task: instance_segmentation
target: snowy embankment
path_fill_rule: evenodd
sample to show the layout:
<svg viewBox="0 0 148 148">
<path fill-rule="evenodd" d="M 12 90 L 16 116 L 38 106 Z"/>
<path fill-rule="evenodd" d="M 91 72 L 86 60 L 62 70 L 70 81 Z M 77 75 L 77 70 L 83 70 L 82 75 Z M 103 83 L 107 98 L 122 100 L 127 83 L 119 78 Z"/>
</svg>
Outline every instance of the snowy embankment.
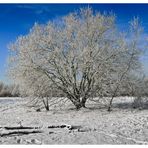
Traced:
<svg viewBox="0 0 148 148">
<path fill-rule="evenodd" d="M 1 137 L 0 140 L 0 144 L 148 144 L 148 110 L 140 110 L 131 108 L 133 98 L 125 97 L 119 97 L 114 99 L 114 107 L 112 112 L 107 112 L 107 108 L 99 106 L 99 103 L 88 101 L 87 106 L 89 107 L 86 109 L 82 109 L 79 111 L 74 110 L 73 108 L 57 109 L 47 112 L 43 110 L 41 112 L 37 112 L 33 109 L 26 106 L 27 100 L 26 98 L 0 98 L 0 133 Z M 22 134 L 26 132 L 28 134 Z"/>
</svg>

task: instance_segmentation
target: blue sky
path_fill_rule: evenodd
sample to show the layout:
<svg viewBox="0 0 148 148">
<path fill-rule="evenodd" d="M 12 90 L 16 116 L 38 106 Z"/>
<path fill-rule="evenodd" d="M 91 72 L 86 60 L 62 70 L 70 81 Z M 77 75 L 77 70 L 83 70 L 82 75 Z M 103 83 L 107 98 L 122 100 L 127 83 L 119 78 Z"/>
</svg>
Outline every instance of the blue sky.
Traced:
<svg viewBox="0 0 148 148">
<path fill-rule="evenodd" d="M 36 22 L 41 23 L 45 23 L 49 21 L 50 20 L 57 19 L 62 16 L 68 14 L 68 13 L 79 9 L 80 8 L 88 6 L 88 4 L 0 4 L 0 81 L 4 81 L 5 83 L 9 83 L 9 79 L 7 78 L 6 73 L 7 60 L 9 52 L 7 48 L 7 45 L 11 42 L 15 41 L 18 36 L 23 34 L 23 35 L 27 34 L 29 30 L 33 25 Z M 142 22 L 142 27 L 143 25 L 145 34 L 146 36 L 148 33 L 148 4 L 89 4 L 93 9 L 102 12 L 107 11 L 105 12 L 109 12 L 111 11 L 116 14 L 117 18 L 117 23 L 120 29 L 126 29 L 129 21 L 135 16 L 137 17 L 138 16 Z M 148 76 L 148 58 L 146 54 L 144 55 L 142 59 L 143 64 L 146 75 Z"/>
</svg>

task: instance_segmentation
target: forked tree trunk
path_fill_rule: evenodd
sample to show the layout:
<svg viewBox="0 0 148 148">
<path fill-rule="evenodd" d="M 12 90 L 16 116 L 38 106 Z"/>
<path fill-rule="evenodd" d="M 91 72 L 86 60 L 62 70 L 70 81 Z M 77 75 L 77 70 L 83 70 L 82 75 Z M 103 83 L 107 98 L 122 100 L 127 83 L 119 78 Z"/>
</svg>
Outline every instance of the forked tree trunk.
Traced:
<svg viewBox="0 0 148 148">
<path fill-rule="evenodd" d="M 72 102 L 78 111 L 81 107 L 82 107 L 81 102 L 80 100 L 76 101 L 77 100 L 73 101 Z"/>
<path fill-rule="evenodd" d="M 78 110 L 83 107 L 83 108 L 87 107 L 85 106 L 87 98 L 82 98 L 82 100 L 78 99 L 73 101 L 74 100 L 71 100 L 74 105 L 76 108 Z"/>
<path fill-rule="evenodd" d="M 43 103 L 46 110 L 47 111 L 49 111 L 49 107 L 48 98 L 46 98 L 46 102 L 43 98 Z"/>
</svg>

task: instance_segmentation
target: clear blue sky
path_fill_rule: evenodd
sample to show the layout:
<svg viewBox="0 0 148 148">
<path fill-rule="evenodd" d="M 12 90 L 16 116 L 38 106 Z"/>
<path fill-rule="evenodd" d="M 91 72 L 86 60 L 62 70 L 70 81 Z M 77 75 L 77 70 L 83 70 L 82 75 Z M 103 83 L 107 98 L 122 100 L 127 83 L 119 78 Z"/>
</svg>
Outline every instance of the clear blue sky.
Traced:
<svg viewBox="0 0 148 148">
<path fill-rule="evenodd" d="M 6 69 L 8 53 L 7 45 L 11 42 L 15 41 L 17 37 L 17 36 L 28 33 L 29 29 L 32 27 L 35 22 L 41 23 L 45 23 L 50 20 L 59 18 L 61 16 L 65 15 L 70 12 L 79 9 L 79 8 L 88 6 L 88 4 L 0 4 L 0 81 L 4 81 L 6 83 L 10 82 L 6 76 Z M 142 22 L 143 28 L 144 26 L 145 35 L 147 35 L 148 33 L 148 4 L 89 4 L 93 9 L 102 12 L 107 11 L 107 12 L 111 11 L 116 14 L 117 18 L 117 23 L 120 29 L 126 29 L 128 23 L 134 16 L 138 16 Z M 146 55 L 141 59 L 144 65 L 144 68 L 145 72 L 148 76 L 148 59 Z"/>
</svg>

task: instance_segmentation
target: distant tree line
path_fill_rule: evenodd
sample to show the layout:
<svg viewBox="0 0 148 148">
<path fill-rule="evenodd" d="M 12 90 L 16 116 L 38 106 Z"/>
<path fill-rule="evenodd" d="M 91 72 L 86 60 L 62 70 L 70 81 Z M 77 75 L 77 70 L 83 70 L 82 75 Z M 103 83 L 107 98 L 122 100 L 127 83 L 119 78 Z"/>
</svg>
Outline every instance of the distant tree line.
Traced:
<svg viewBox="0 0 148 148">
<path fill-rule="evenodd" d="M 7 85 L 2 82 L 0 82 L 0 97 L 18 97 L 19 95 L 19 86 L 18 85 L 10 84 L 12 85 Z"/>
<path fill-rule="evenodd" d="M 135 96 L 140 95 L 142 97 L 148 96 L 148 78 L 146 77 L 140 78 L 133 76 L 131 76 L 127 82 L 123 83 L 119 91 L 116 96 Z M 7 85 L 2 82 L 0 82 L 0 97 L 11 97 L 26 96 L 28 95 L 24 92 L 25 93 L 20 92 L 19 87 L 19 85 L 13 84 Z M 65 94 L 58 90 L 54 89 L 49 92 L 44 93 L 42 96 L 43 97 L 50 97 L 52 91 L 52 97 L 66 97 Z M 109 90 L 108 89 L 108 93 L 104 94 L 104 96 L 109 97 L 111 97 Z M 97 94 L 93 96 L 95 97 L 99 96 Z"/>
</svg>

